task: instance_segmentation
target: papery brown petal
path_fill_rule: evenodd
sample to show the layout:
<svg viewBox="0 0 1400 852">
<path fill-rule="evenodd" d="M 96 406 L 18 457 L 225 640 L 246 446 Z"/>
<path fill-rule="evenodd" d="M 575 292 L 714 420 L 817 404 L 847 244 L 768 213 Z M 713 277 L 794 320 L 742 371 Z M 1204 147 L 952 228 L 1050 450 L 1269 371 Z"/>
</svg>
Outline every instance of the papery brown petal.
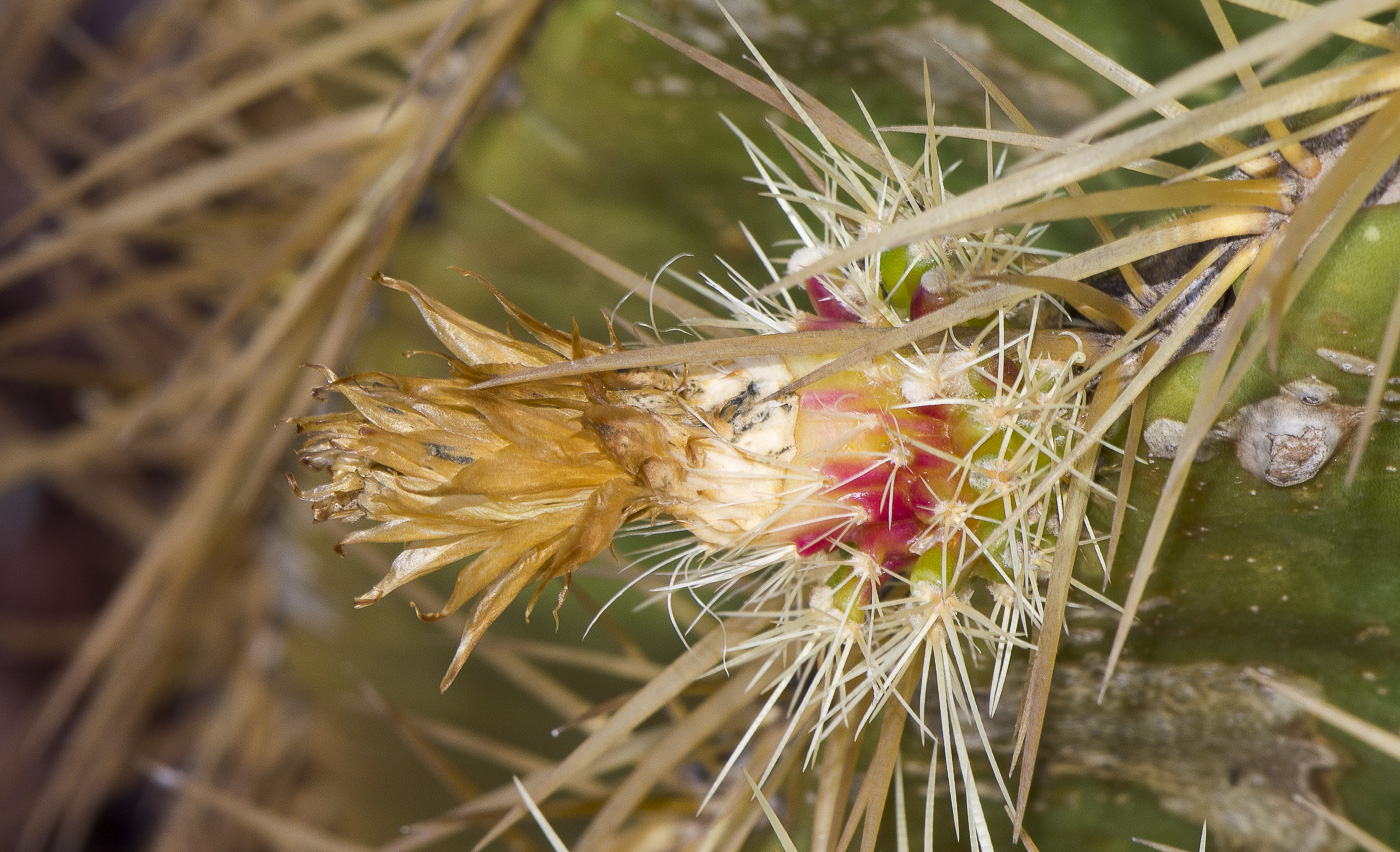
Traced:
<svg viewBox="0 0 1400 852">
<path fill-rule="evenodd" d="M 468 364 L 513 364 L 538 366 L 559 361 L 558 357 L 541 348 L 515 340 L 468 319 L 455 312 L 442 303 L 423 293 L 411 284 L 380 275 L 380 283 L 408 294 L 413 299 L 425 321 L 443 344 L 458 358 Z"/>
<path fill-rule="evenodd" d="M 617 530 L 635 510 L 644 494 L 643 489 L 619 477 L 608 481 L 591 496 L 577 520 L 568 531 L 547 567 L 550 578 L 572 571 L 607 548 Z"/>
<path fill-rule="evenodd" d="M 296 493 L 299 498 L 308 502 L 319 504 L 329 501 L 336 501 L 359 492 L 363 485 L 363 480 L 357 476 L 349 475 L 343 475 L 328 483 L 317 486 L 310 489 L 298 490 Z"/>
<path fill-rule="evenodd" d="M 404 549 L 392 562 L 390 572 L 368 591 L 354 599 L 357 607 L 367 606 L 402 585 L 427 574 L 449 563 L 466 558 L 488 546 L 491 536 L 481 532 L 461 536 L 454 540 L 426 546 Z"/>
<path fill-rule="evenodd" d="M 455 473 L 457 466 L 431 456 L 424 445 L 401 435 L 368 426 L 362 426 L 358 435 L 337 438 L 334 443 L 336 448 L 405 475 L 429 479 L 438 482 L 443 481 L 439 471 L 445 471 L 445 476 Z"/>
<path fill-rule="evenodd" d="M 472 562 L 459 571 L 453 591 L 439 612 L 419 614 L 421 618 L 435 619 L 456 611 L 490 583 L 494 582 L 503 572 L 524 573 L 533 577 L 537 567 L 554 554 L 562 537 L 578 514 L 574 511 L 557 511 L 538 515 L 530 520 L 506 529 L 493 544 Z"/>
<path fill-rule="evenodd" d="M 527 517 L 523 512 L 515 511 L 509 506 L 490 512 L 488 502 L 478 494 L 437 494 L 438 485 L 419 492 L 403 487 L 401 479 L 398 487 L 363 495 L 360 502 L 379 520 L 432 516 L 450 519 L 469 529 L 490 526 L 503 521 Z"/>
<path fill-rule="evenodd" d="M 456 436 L 463 440 L 468 440 L 483 448 L 496 448 L 505 445 L 505 441 L 491 429 L 487 422 L 474 412 L 417 401 L 414 406 L 415 410 L 426 418 L 436 430 Z M 485 455 L 484 450 L 477 450 L 476 455 Z M 434 429 L 425 429 L 424 432 L 432 432 Z"/>
<path fill-rule="evenodd" d="M 479 494 L 489 498 L 522 500 L 552 493 L 593 490 L 621 472 L 603 453 L 594 452 L 592 458 L 579 458 L 576 464 L 561 464 L 542 461 L 515 447 L 507 447 L 462 469 L 440 490 Z"/>
<path fill-rule="evenodd" d="M 298 433 L 310 436 L 314 436 L 324 433 L 355 432 L 364 421 L 363 417 L 354 412 L 334 412 L 295 418 L 291 421 L 295 426 Z"/>
<path fill-rule="evenodd" d="M 517 570 L 502 577 L 483 593 L 468 619 L 468 625 L 464 632 L 451 664 L 440 685 L 440 689 L 444 691 L 450 686 L 471 652 L 494 620 L 506 609 L 519 593 L 534 580 L 534 571 Z"/>
<path fill-rule="evenodd" d="M 326 387 L 330 390 L 340 392 L 346 386 L 355 387 L 367 393 L 386 392 L 402 392 L 401 377 L 394 374 L 380 371 L 363 371 L 340 378 Z"/>
<path fill-rule="evenodd" d="M 398 389 L 377 388 L 370 390 L 356 384 L 353 377 L 335 385 L 334 389 L 352 403 L 360 414 L 373 425 L 388 431 L 403 433 L 432 428 L 435 424 L 419 413 L 412 409 L 412 400 Z"/>
<path fill-rule="evenodd" d="M 488 441 L 441 429 L 431 429 L 409 433 L 407 437 L 423 445 L 428 455 L 455 466 L 470 465 L 477 459 L 488 455 L 501 448 L 499 442 L 494 440 Z"/>
<path fill-rule="evenodd" d="M 475 409 L 507 443 L 513 444 L 536 458 L 564 463 L 572 460 L 577 455 L 578 447 L 569 445 L 577 443 L 579 428 L 566 413 L 553 409 L 513 405 L 487 394 L 480 394 L 474 402 Z"/>
<path fill-rule="evenodd" d="M 422 542 L 459 536 L 466 534 L 481 535 L 480 531 L 471 529 L 459 520 L 447 517 L 425 516 L 394 518 L 369 528 L 355 531 L 340 540 L 340 546 L 365 543 L 391 543 Z"/>
<path fill-rule="evenodd" d="M 590 356 L 607 352 L 607 348 L 594 342 L 579 338 L 579 344 L 585 355 L 575 355 L 574 338 L 561 332 L 537 320 L 511 302 L 492 285 L 479 277 L 471 275 L 488 288 L 510 317 L 519 323 L 544 346 L 566 359 Z"/>
</svg>

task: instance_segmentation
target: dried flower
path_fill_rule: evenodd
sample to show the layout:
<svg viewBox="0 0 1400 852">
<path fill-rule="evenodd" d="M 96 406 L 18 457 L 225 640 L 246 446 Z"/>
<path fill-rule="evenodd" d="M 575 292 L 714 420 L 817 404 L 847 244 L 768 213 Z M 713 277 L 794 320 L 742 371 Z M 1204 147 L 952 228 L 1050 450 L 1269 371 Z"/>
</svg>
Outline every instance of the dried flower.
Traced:
<svg viewBox="0 0 1400 852">
<path fill-rule="evenodd" d="M 305 465 L 331 473 L 332 482 L 296 493 L 314 505 L 317 520 L 372 521 L 377 525 L 348 535 L 341 543 L 410 542 L 394 561 L 390 573 L 356 601 L 361 607 L 440 567 L 475 556 L 463 569 L 443 610 L 419 616 L 433 621 L 477 598 L 459 648 L 442 686 L 449 684 L 487 627 L 525 586 L 563 576 L 569 573 L 607 547 L 621 524 L 665 511 L 711 543 L 732 542 L 750 532 L 777 508 L 783 472 L 745 449 L 762 430 L 738 428 L 749 408 L 720 425 L 713 412 L 726 404 L 707 386 L 665 370 L 627 370 L 483 390 L 471 386 L 502 373 L 602 353 L 608 348 L 560 333 L 529 318 L 502 298 L 502 305 L 536 337 L 540 346 L 514 340 L 473 322 L 407 284 L 385 278 L 384 283 L 409 294 L 448 351 L 452 379 L 432 379 L 367 372 L 339 379 L 327 370 L 328 390 L 346 397 L 355 411 L 297 419 L 297 430 L 307 436 L 300 455 Z M 755 387 L 754 381 L 732 373 L 719 380 Z"/>
</svg>

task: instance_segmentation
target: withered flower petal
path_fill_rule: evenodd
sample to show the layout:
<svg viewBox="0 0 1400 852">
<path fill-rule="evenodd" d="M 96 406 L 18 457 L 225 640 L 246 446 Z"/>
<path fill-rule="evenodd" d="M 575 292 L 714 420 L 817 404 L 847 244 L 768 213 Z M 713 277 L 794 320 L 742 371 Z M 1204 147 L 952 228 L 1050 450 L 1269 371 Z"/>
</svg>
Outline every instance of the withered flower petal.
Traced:
<svg viewBox="0 0 1400 852">
<path fill-rule="evenodd" d="M 313 505 L 316 520 L 373 521 L 377 525 L 349 534 L 339 543 L 402 542 L 406 545 L 382 580 L 355 601 L 361 607 L 439 568 L 468 558 L 443 609 L 419 617 L 438 619 L 474 601 L 460 645 L 443 685 L 449 684 L 487 627 L 525 587 L 567 575 L 608 547 L 619 527 L 634 518 L 677 507 L 690 476 L 686 465 L 705 455 L 695 447 L 710 434 L 710 427 L 677 397 L 685 384 L 677 375 L 655 370 L 588 376 L 483 390 L 471 389 L 482 378 L 607 351 L 608 347 L 557 331 L 531 318 L 497 294 L 506 311 L 543 345 L 517 341 L 461 316 L 407 283 L 383 278 L 381 282 L 410 296 L 451 356 L 452 379 L 432 379 L 370 372 L 339 378 L 327 371 L 326 391 L 342 395 L 355 410 L 300 418 L 295 423 L 305 439 L 300 458 L 310 467 L 331 473 L 331 483 L 295 492 Z M 701 476 L 689 487 L 713 490 L 714 483 Z"/>
</svg>

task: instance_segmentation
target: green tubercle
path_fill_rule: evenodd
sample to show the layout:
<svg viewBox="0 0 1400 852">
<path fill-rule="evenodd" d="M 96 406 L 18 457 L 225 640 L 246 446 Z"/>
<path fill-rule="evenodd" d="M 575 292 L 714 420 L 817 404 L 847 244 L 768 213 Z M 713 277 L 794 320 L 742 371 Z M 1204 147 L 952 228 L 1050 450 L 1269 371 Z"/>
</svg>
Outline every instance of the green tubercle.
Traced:
<svg viewBox="0 0 1400 852">
<path fill-rule="evenodd" d="M 880 253 L 879 264 L 881 289 L 888 304 L 904 316 L 908 315 L 913 297 L 924 274 L 935 268 L 935 264 L 932 259 L 918 257 L 909 246 L 903 246 Z"/>
</svg>

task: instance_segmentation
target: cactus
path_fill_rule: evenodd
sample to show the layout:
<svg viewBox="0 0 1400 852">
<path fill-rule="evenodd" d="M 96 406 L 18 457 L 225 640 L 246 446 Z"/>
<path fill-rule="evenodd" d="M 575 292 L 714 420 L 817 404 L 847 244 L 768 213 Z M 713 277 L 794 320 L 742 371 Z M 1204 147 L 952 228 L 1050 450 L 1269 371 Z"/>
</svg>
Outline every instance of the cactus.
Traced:
<svg viewBox="0 0 1400 852">
<path fill-rule="evenodd" d="M 1341 850 L 1360 828 L 1396 844 L 1394 742 L 1346 712 L 1392 728 L 1397 720 L 1391 513 L 1397 450 L 1387 381 L 1399 331 L 1389 166 L 1398 156 L 1394 30 L 1358 19 L 1364 4 L 1269 8 L 1301 21 L 1245 44 L 1174 97 L 1200 92 L 1191 110 L 1139 82 L 1012 0 L 999 1 L 1027 30 L 989 8 L 948 16 L 843 10 L 834 22 L 756 4 L 737 20 L 660 3 L 669 24 L 716 52 L 743 43 L 757 78 L 673 39 L 614 27 L 601 3 L 565 4 L 548 17 L 520 74 L 533 98 L 467 139 L 468 158 L 432 190 L 440 216 L 408 229 L 388 266 L 391 313 L 416 305 L 441 367 L 384 372 L 407 319 L 367 338 L 352 371 L 321 370 L 339 409 L 296 418 L 302 460 L 315 469 L 292 486 L 318 519 L 370 523 L 340 540 L 352 561 L 376 563 L 375 543 L 401 543 L 357 606 L 384 601 L 338 626 L 365 673 L 358 703 L 380 714 L 460 802 L 428 806 L 420 795 L 348 773 L 333 783 L 362 824 L 339 831 L 363 839 L 410 823 L 393 848 L 416 848 L 457 832 L 514 847 L 530 844 L 526 812 L 577 850 L 717 846 L 756 848 L 920 847 L 1122 848 L 1133 835 L 1193 848 L 1201 822 L 1219 848 Z M 886 69 L 906 66 L 915 34 L 963 37 L 904 93 L 882 79 L 870 102 L 854 102 L 797 60 L 824 26 L 842 28 L 842 47 Z M 631 293 L 631 306 L 605 321 L 554 303 L 569 281 L 594 305 L 601 288 L 553 262 L 534 237 L 509 234 L 475 199 L 481 185 L 517 201 L 580 237 L 615 239 L 612 262 L 506 204 L 506 209 Z M 647 280 L 625 266 L 654 268 L 687 242 L 677 218 L 713 235 L 718 210 L 757 224 L 721 232 L 729 281 Z M 518 290 L 492 294 L 532 343 L 462 315 L 428 292 L 445 259 Z M 295 818 L 243 806 L 196 777 L 161 768 L 152 776 L 275 841 L 344 842 Z M 703 179 L 737 171 L 694 101 L 723 104 L 774 216 L 745 195 L 717 204 Z M 1250 72 L 1330 27 L 1363 46 L 1297 83 Z M 294 682 L 329 689 L 325 660 L 344 658 L 302 613 L 290 640 Z M 632 178 L 612 205 L 568 200 L 591 180 L 578 165 L 611 160 Z M 457 653 L 396 647 L 429 634 L 384 612 L 400 598 L 453 635 Z M 1091 119 L 1109 78 L 1139 97 L 1089 133 L 1045 137 Z M 592 77 L 597 101 L 561 95 L 544 84 L 553 62 Z M 1023 47 L 1051 34 L 1106 76 L 1077 84 L 1066 56 Z M 378 737 L 355 734 L 354 759 L 378 768 L 406 758 Z M 552 619 L 521 625 L 540 595 L 558 591 Z M 1190 39 L 1175 34 L 1153 59 L 1175 69 Z M 544 736 L 552 712 L 573 744 L 553 756 Z M 443 663 L 445 697 L 408 699 Z M 611 636 L 612 651 L 578 643 L 588 618 Z M 771 109 L 786 114 L 771 145 L 752 128 Z M 750 92 L 728 98 L 690 57 Z M 1116 128 L 1156 106 L 1166 118 L 1134 130 Z M 1204 18 L 1232 45 L 1221 9 L 1208 1 Z M 623 130 L 598 123 L 599 102 L 626 117 Z M 317 581 L 339 590 L 359 575 L 339 569 Z M 438 751 L 445 743 L 468 751 L 465 771 Z M 875 114 L 917 123 L 878 130 Z M 1332 733 L 1362 731 L 1370 751 Z"/>
</svg>

